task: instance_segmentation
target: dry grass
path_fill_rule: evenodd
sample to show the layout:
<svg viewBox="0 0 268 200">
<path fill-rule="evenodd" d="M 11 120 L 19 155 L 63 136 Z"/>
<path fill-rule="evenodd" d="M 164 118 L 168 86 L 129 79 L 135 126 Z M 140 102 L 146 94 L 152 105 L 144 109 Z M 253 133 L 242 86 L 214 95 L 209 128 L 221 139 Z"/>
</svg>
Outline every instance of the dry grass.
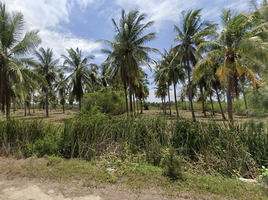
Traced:
<svg viewBox="0 0 268 200">
<path fill-rule="evenodd" d="M 35 113 L 34 114 L 32 108 L 30 114 L 28 112 L 28 108 L 27 111 L 27 116 L 24 116 L 24 109 L 17 109 L 16 113 L 11 112 L 11 116 L 16 118 L 20 120 L 39 119 L 41 119 L 45 121 L 50 121 L 56 123 L 62 123 L 67 119 L 71 118 L 77 114 L 78 110 L 66 110 L 64 114 L 61 109 L 53 110 L 49 110 L 49 118 L 45 118 L 45 110 L 35 109 Z M 222 115 L 220 113 L 216 113 L 213 117 L 208 111 L 207 113 L 207 117 L 205 118 L 203 113 L 200 111 L 195 111 L 195 115 L 197 120 L 202 121 L 208 121 L 212 120 L 220 122 L 224 121 L 228 121 L 222 119 Z M 168 120 L 172 120 L 175 119 L 176 115 L 176 111 L 172 109 L 172 114 L 170 118 L 169 114 L 169 110 L 165 115 L 162 110 L 143 110 L 143 114 L 139 116 L 150 116 L 152 117 L 161 115 L 168 118 Z M 179 114 L 181 118 L 191 118 L 192 116 L 191 112 L 188 110 L 179 110 Z M 243 116 L 234 115 L 234 121 L 237 122 L 243 122 L 255 118 L 247 118 Z M 5 120 L 6 116 L 2 114 L 0 116 L 0 120 Z M 125 114 L 117 116 L 118 117 L 127 116 L 126 112 Z M 227 113 L 225 115 L 227 118 Z"/>
<path fill-rule="evenodd" d="M 38 119 L 46 121 L 50 121 L 56 123 L 60 123 L 64 122 L 64 120 L 72 117 L 77 114 L 77 110 L 66 110 L 64 114 L 61 109 L 53 110 L 49 110 L 49 118 L 46 118 L 46 115 L 45 110 L 35 109 L 35 113 L 34 114 L 32 109 L 30 115 L 27 108 L 27 116 L 24 116 L 24 109 L 17 109 L 17 110 L 15 113 L 11 112 L 11 116 L 17 119 L 22 120 Z M 0 120 L 4 120 L 6 119 L 6 115 L 1 114 L 0 116 Z"/>
</svg>

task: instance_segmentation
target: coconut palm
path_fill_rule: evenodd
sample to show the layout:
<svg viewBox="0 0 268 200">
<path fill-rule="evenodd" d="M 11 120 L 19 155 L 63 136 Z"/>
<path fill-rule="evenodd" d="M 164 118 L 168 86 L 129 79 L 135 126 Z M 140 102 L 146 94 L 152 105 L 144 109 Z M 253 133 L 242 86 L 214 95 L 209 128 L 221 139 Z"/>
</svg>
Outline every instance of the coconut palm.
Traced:
<svg viewBox="0 0 268 200">
<path fill-rule="evenodd" d="M 183 83 L 185 82 L 186 75 L 184 71 L 183 70 L 183 65 L 178 61 L 180 60 L 176 59 L 174 61 L 175 53 L 171 48 L 169 52 L 165 51 L 164 55 L 162 56 L 161 65 L 162 67 L 160 68 L 158 73 L 167 81 L 168 85 L 168 90 L 169 88 L 170 83 L 173 83 L 174 91 L 175 102 L 177 117 L 179 117 L 177 102 L 176 87 L 176 86 L 179 81 Z"/>
<path fill-rule="evenodd" d="M 92 83 L 95 79 L 96 81 L 96 76 L 95 72 L 91 69 L 92 64 L 88 62 L 90 61 L 89 60 L 94 58 L 94 56 L 90 55 L 83 57 L 82 51 L 78 48 L 74 49 L 70 48 L 71 49 L 67 49 L 68 55 L 69 56 L 61 55 L 64 60 L 63 65 L 63 69 L 68 72 L 72 73 L 66 77 L 65 81 L 61 83 L 64 84 L 69 81 L 72 86 L 72 88 L 71 92 L 74 97 L 76 97 L 76 101 L 80 102 L 79 103 L 79 110 L 81 110 L 81 101 L 83 97 L 84 91 L 86 87 L 92 87 Z"/>
<path fill-rule="evenodd" d="M 133 85 L 135 78 L 140 67 L 140 63 L 150 67 L 149 63 L 151 60 L 148 54 L 151 51 L 159 52 L 156 49 L 148 47 L 142 46 L 145 43 L 155 39 L 156 38 L 155 33 L 150 33 L 143 35 L 144 31 L 148 28 L 153 25 L 153 21 L 144 24 L 140 23 L 145 19 L 146 15 L 145 14 L 141 14 L 136 10 L 131 11 L 127 14 L 124 9 L 122 9 L 121 18 L 118 25 L 112 17 L 112 21 L 114 25 L 117 33 L 115 37 L 115 41 L 104 40 L 100 40 L 110 45 L 113 50 L 109 52 L 109 54 L 105 62 L 108 61 L 110 62 L 110 68 L 117 68 L 115 71 L 119 73 L 124 87 L 125 93 L 128 85 L 129 91 L 130 110 L 132 113 L 132 93 Z"/>
<path fill-rule="evenodd" d="M 249 80 L 254 87 L 260 84 L 260 82 L 254 72 L 258 68 L 263 68 L 262 63 L 266 57 L 267 54 L 263 46 L 263 42 L 261 37 L 255 35 L 260 33 L 265 24 L 259 24 L 259 20 L 251 15 L 247 13 L 243 12 L 235 12 L 230 9 L 223 9 L 221 17 L 223 29 L 219 35 L 216 42 L 213 41 L 209 44 L 213 46 L 213 48 L 207 55 L 208 59 L 211 58 L 218 58 L 218 61 L 221 57 L 221 62 L 219 67 L 216 72 L 222 84 L 224 84 L 227 90 L 227 103 L 228 117 L 231 123 L 233 123 L 232 95 L 238 96 L 239 92 L 238 84 L 239 78 L 243 77 L 244 78 Z M 253 70 L 252 66 L 254 66 L 254 71 Z M 251 64 L 254 62 L 254 65 Z"/>
<path fill-rule="evenodd" d="M 59 76 L 59 81 L 60 82 L 56 83 L 55 87 L 56 87 L 59 93 L 60 99 L 60 103 L 63 107 L 63 113 L 65 113 L 65 106 L 66 100 L 65 100 L 67 96 L 66 94 L 68 90 L 69 85 L 68 82 L 63 81 L 67 78 L 64 75 L 64 73 L 60 73 Z"/>
<path fill-rule="evenodd" d="M 202 9 L 198 9 L 194 10 L 191 10 L 187 12 L 182 12 L 182 22 L 180 27 L 174 25 L 175 29 L 174 30 L 179 34 L 175 38 L 176 41 L 180 41 L 178 45 L 173 48 L 177 52 L 177 56 L 183 63 L 188 75 L 189 95 L 189 100 L 190 102 L 193 121 L 196 121 L 193 106 L 192 97 L 191 68 L 190 64 L 195 67 L 198 58 L 201 57 L 200 52 L 198 52 L 196 47 L 201 43 L 205 43 L 206 41 L 205 39 L 214 34 L 217 24 L 212 23 L 209 21 L 201 21 L 201 16 L 200 14 Z"/>
<path fill-rule="evenodd" d="M 29 53 L 39 45 L 41 41 L 38 35 L 38 30 L 27 32 L 23 35 L 24 21 L 22 13 L 20 12 L 9 13 L 6 9 L 5 4 L 0 3 L 0 97 L 2 105 L 2 110 L 6 109 L 6 114 L 7 118 L 10 114 L 11 94 L 12 87 L 16 84 L 18 91 L 22 89 L 24 84 L 26 81 L 23 76 L 24 73 L 31 74 L 32 79 L 36 78 L 40 78 L 35 75 L 31 70 L 23 66 L 22 64 L 33 65 L 33 60 L 29 58 L 25 58 L 27 55 Z M 23 40 L 19 40 L 20 37 Z M 19 58 L 21 56 L 24 58 Z"/>
<path fill-rule="evenodd" d="M 47 50 L 45 50 L 42 46 L 37 52 L 35 49 L 34 54 L 39 62 L 36 63 L 35 70 L 35 71 L 46 79 L 47 84 L 44 84 L 40 87 L 42 87 L 42 91 L 46 94 L 46 117 L 49 117 L 48 104 L 49 103 L 48 96 L 49 90 L 51 90 L 52 86 L 58 79 L 58 75 L 60 72 L 60 70 L 58 66 L 57 65 L 59 61 L 59 59 L 57 59 L 53 60 L 53 49 L 47 48 Z"/>
</svg>

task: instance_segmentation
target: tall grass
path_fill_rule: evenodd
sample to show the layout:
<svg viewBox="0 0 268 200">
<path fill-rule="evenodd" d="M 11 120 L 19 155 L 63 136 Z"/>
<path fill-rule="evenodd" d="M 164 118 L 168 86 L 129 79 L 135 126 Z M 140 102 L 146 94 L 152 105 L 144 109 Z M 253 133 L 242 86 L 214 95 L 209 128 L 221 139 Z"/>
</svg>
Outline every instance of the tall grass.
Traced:
<svg viewBox="0 0 268 200">
<path fill-rule="evenodd" d="M 80 117 L 66 120 L 64 124 L 60 125 L 55 125 L 36 120 L 28 121 L 21 121 L 11 118 L 6 121 L 0 121 L 0 154 L 5 156 L 12 155 L 16 157 L 29 157 L 34 155 L 40 157 L 47 155 L 53 155 L 68 158 L 80 158 L 89 160 L 97 158 L 101 156 L 108 155 L 116 157 L 123 161 L 129 159 L 136 162 L 146 162 L 155 165 L 160 165 L 165 156 L 166 150 L 172 148 L 176 150 L 176 154 L 182 158 L 187 159 L 195 165 L 202 166 L 208 173 L 216 171 L 227 176 L 237 176 L 252 177 L 256 176 L 258 167 L 262 165 L 267 166 L 268 161 L 268 140 L 267 127 L 263 124 L 257 124 L 252 122 L 241 125 L 230 126 L 226 124 L 219 124 L 215 122 L 198 122 L 194 123 L 190 120 L 178 120 L 168 123 L 164 118 L 158 117 L 153 118 L 151 117 L 137 118 L 133 117 L 113 118 L 107 115 L 99 114 L 95 114 L 91 116 L 84 115 Z"/>
</svg>

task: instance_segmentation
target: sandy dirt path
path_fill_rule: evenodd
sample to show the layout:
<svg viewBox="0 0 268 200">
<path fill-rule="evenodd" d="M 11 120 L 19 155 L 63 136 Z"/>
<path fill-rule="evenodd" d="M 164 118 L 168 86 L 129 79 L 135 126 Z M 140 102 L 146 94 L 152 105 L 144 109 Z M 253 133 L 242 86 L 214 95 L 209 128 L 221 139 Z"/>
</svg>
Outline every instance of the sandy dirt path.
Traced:
<svg viewBox="0 0 268 200">
<path fill-rule="evenodd" d="M 100 200 L 102 199 L 98 196 L 93 195 L 77 196 L 66 197 L 62 194 L 57 186 L 41 184 L 42 183 L 36 183 L 34 182 L 17 179 L 15 180 L 4 180 L 0 181 L 0 200 Z"/>
</svg>

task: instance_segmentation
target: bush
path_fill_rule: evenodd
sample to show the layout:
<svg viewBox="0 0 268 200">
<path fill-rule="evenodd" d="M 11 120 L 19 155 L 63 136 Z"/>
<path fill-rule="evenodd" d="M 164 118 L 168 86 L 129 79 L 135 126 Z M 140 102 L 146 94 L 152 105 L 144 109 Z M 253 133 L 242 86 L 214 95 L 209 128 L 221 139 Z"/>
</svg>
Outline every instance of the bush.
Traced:
<svg viewBox="0 0 268 200">
<path fill-rule="evenodd" d="M 98 110 L 102 113 L 108 113 L 114 115 L 116 115 L 124 113 L 126 109 L 125 104 L 125 96 L 123 91 L 116 91 L 112 90 L 109 88 L 104 88 L 104 89 L 98 92 L 90 93 L 86 93 L 84 96 L 83 103 L 82 103 L 84 111 L 90 111 L 94 106 L 98 108 Z"/>
<path fill-rule="evenodd" d="M 263 171 L 261 175 L 259 177 L 260 181 L 264 184 L 268 185 L 268 169 L 263 166 Z"/>
<path fill-rule="evenodd" d="M 174 180 L 181 179 L 183 178 L 182 174 L 181 163 L 178 155 L 177 154 L 176 150 L 174 148 L 170 147 L 171 148 L 167 148 L 164 153 L 164 157 L 161 162 L 161 166 L 163 167 L 163 175 L 167 176 Z"/>
</svg>

